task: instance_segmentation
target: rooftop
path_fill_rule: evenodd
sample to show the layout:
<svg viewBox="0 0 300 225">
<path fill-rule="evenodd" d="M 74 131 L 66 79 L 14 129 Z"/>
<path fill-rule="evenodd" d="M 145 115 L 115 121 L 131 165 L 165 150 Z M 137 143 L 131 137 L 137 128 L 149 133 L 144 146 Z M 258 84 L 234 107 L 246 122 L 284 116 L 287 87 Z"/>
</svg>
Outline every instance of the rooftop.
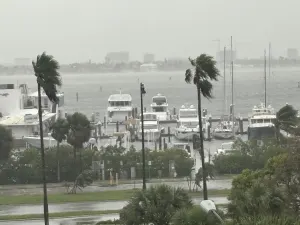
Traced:
<svg viewBox="0 0 300 225">
<path fill-rule="evenodd" d="M 108 99 L 108 101 L 132 101 L 132 98 L 130 94 L 112 94 L 114 95 L 110 95 Z"/>
<path fill-rule="evenodd" d="M 38 109 L 37 109 L 33 108 L 35 109 L 27 109 L 21 110 L 18 112 L 17 113 L 6 116 L 0 119 L 0 124 L 6 126 L 13 126 L 32 125 L 38 125 L 39 121 L 38 118 Z M 44 112 L 42 116 L 42 120 L 44 121 L 48 120 L 56 115 L 55 113 Z M 27 120 L 24 118 L 27 117 Z"/>
</svg>

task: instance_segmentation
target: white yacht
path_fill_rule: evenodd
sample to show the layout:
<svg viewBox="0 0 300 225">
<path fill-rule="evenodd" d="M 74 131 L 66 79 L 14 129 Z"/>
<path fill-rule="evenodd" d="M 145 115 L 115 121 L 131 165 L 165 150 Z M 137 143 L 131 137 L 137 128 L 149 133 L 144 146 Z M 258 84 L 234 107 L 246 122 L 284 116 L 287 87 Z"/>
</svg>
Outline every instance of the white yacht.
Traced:
<svg viewBox="0 0 300 225">
<path fill-rule="evenodd" d="M 248 140 L 262 140 L 266 138 L 274 138 L 276 134 L 276 132 L 274 122 L 276 119 L 276 114 L 274 110 L 270 105 L 266 108 L 264 104 L 260 104 L 259 106 L 254 106 L 253 111 L 252 109 L 252 114 L 249 118 L 248 135 Z"/>
<path fill-rule="evenodd" d="M 20 84 L 17 89 L 14 84 L 0 84 L 0 107 L 1 113 L 0 124 L 11 129 L 14 140 L 14 148 L 25 148 L 31 145 L 38 148 L 40 139 L 39 134 L 38 105 L 38 97 L 37 92 L 33 93 L 29 93 L 29 90 L 26 84 Z M 64 97 L 63 93 L 58 95 L 60 102 L 58 105 L 52 104 L 44 93 L 42 93 L 42 106 L 43 112 L 42 116 L 44 133 L 45 147 L 56 146 L 56 141 L 52 137 L 48 135 L 50 124 L 59 116 L 64 116 L 62 109 L 64 102 Z"/>
<path fill-rule="evenodd" d="M 161 132 L 161 131 L 165 129 L 159 125 L 159 123 L 158 118 L 156 114 L 152 112 L 146 112 L 143 114 L 144 120 L 144 140 L 147 141 L 155 141 L 159 139 Z M 137 135 L 138 135 L 138 139 L 141 140 L 142 138 L 142 133 L 141 120 L 140 122 Z"/>
<path fill-rule="evenodd" d="M 199 133 L 199 127 L 198 112 L 194 106 L 192 105 L 188 107 L 184 105 L 179 109 L 179 112 L 176 129 L 175 130 L 175 137 L 180 140 L 188 140 L 192 141 L 193 135 Z M 205 124 L 203 124 L 203 127 L 205 127 Z"/>
<path fill-rule="evenodd" d="M 217 156 L 223 154 L 223 155 L 227 155 L 235 151 L 235 149 L 233 149 L 234 142 L 225 142 L 227 143 L 222 143 L 220 148 L 216 149 L 218 150 L 214 153 L 214 156 Z"/>
<path fill-rule="evenodd" d="M 158 118 L 159 121 L 165 121 L 169 120 L 169 115 L 168 104 L 166 96 L 164 96 L 158 93 L 157 95 L 152 98 L 152 102 L 150 106 L 152 110 L 152 112 L 156 114 Z"/>
<path fill-rule="evenodd" d="M 223 117 L 219 123 L 213 131 L 213 137 L 216 139 L 233 139 L 234 137 L 234 133 L 232 132 L 236 132 L 238 128 L 233 122 L 234 121 L 230 121 L 229 117 L 227 117 L 223 116 Z"/>
<path fill-rule="evenodd" d="M 107 114 L 108 112 L 108 122 L 121 122 L 121 123 L 125 121 L 125 117 L 126 117 L 128 118 L 132 116 L 132 108 L 133 110 L 132 103 L 132 98 L 130 94 L 124 94 L 120 92 L 119 94 L 114 94 L 109 96 L 108 101 Z"/>
</svg>

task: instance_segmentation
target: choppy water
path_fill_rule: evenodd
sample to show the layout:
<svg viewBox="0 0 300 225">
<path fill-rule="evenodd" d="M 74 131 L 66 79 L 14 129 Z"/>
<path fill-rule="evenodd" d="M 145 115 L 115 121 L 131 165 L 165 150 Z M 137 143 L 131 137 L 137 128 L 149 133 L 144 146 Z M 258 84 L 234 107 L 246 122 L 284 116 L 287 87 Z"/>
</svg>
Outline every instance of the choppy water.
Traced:
<svg viewBox="0 0 300 225">
<path fill-rule="evenodd" d="M 63 84 L 62 89 L 65 94 L 65 102 L 67 112 L 79 111 L 90 115 L 94 112 L 100 112 L 101 118 L 105 115 L 107 106 L 107 100 L 110 94 L 116 93 L 121 88 L 124 93 L 130 93 L 133 98 L 133 102 L 138 108 L 139 104 L 139 82 L 144 82 L 147 93 L 145 97 L 145 106 L 149 108 L 151 102 L 151 98 L 158 93 L 165 94 L 168 98 L 170 108 L 176 107 L 178 109 L 182 104 L 187 103 L 196 104 L 196 91 L 195 87 L 184 82 L 184 71 L 178 72 L 156 72 L 146 73 L 138 72 L 122 73 L 100 74 L 62 74 Z M 236 68 L 234 72 L 234 99 L 236 107 L 236 115 L 240 114 L 247 117 L 253 106 L 264 100 L 264 77 L 262 69 Z M 300 81 L 300 68 L 274 68 L 267 80 L 268 98 L 268 102 L 272 104 L 275 109 L 278 109 L 286 103 L 293 104 L 296 108 L 300 108 L 300 103 L 298 99 L 300 88 L 298 88 L 298 81 Z M 203 107 L 208 109 L 209 113 L 216 116 L 222 114 L 222 105 L 224 101 L 223 92 L 223 77 L 220 77 L 219 81 L 214 83 L 213 99 L 209 101 L 205 99 L 203 102 Z M 12 76 L 0 76 L 0 83 L 27 83 L 31 89 L 36 89 L 35 79 L 34 75 L 16 75 Z M 227 86 L 228 106 L 231 101 L 231 78 L 227 70 Z M 76 92 L 79 92 L 79 102 L 76 101 Z"/>
</svg>

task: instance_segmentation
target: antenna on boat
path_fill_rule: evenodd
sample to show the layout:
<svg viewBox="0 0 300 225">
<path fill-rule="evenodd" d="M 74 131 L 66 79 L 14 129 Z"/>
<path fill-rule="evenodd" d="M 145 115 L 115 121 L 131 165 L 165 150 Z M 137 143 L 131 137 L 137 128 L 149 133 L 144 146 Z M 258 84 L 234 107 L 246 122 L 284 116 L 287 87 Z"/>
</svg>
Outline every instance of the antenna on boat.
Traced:
<svg viewBox="0 0 300 225">
<path fill-rule="evenodd" d="M 232 47 L 233 49 L 232 44 L 232 35 L 231 37 L 231 71 L 232 79 L 231 84 L 232 82 L 232 100 L 231 98 L 232 102 L 232 124 L 233 130 L 232 128 L 233 136 L 234 138 L 235 136 L 234 121 L 234 90 L 233 75 L 234 77 L 233 70 L 233 51 Z"/>
<path fill-rule="evenodd" d="M 266 50 L 264 50 L 264 90 L 265 88 L 264 93 L 264 99 L 265 107 L 267 107 L 267 90 L 266 75 L 267 72 L 266 69 L 267 71 L 266 66 Z"/>
<path fill-rule="evenodd" d="M 226 88 L 226 47 L 224 47 L 224 58 L 223 56 L 224 64 L 224 91 L 223 89 L 224 93 L 224 96 L 225 100 L 223 104 L 224 104 L 223 109 L 223 114 L 225 114 L 227 110 L 227 103 Z"/>
</svg>

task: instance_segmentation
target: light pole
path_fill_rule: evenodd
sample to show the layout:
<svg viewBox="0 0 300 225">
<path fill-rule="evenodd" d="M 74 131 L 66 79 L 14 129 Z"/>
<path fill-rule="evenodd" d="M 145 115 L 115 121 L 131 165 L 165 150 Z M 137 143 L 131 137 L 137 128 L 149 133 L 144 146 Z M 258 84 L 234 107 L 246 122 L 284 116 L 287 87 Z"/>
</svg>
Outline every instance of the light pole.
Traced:
<svg viewBox="0 0 300 225">
<path fill-rule="evenodd" d="M 143 163 L 142 168 L 143 172 L 143 190 L 147 189 L 146 188 L 146 180 L 145 163 L 145 156 L 144 139 L 144 125 L 143 106 L 143 95 L 146 94 L 145 88 L 143 83 L 140 83 L 140 90 L 141 106 L 141 117 L 142 139 L 142 159 Z"/>
<path fill-rule="evenodd" d="M 214 214 L 214 216 L 222 223 L 220 224 L 224 224 L 224 221 L 223 220 L 216 211 L 216 207 L 213 201 L 211 200 L 203 200 L 202 202 L 201 200 L 200 206 L 206 213 L 210 213 L 210 212 Z"/>
</svg>

